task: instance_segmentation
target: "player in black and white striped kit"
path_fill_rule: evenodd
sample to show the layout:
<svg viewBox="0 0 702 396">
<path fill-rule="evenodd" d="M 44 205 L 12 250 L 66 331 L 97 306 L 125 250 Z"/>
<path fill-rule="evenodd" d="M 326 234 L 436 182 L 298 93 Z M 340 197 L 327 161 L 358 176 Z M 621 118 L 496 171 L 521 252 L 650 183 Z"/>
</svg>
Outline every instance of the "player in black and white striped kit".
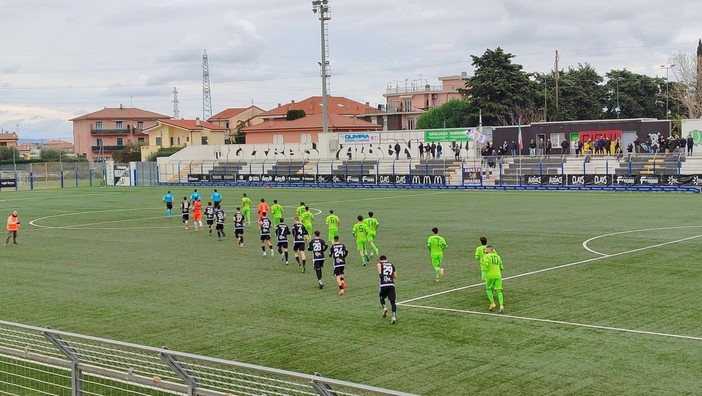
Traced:
<svg viewBox="0 0 702 396">
<path fill-rule="evenodd" d="M 223 236 L 225 236 L 224 227 L 226 216 L 224 212 L 217 204 L 214 208 L 215 226 L 218 238 L 221 242 Z"/>
<path fill-rule="evenodd" d="M 277 245 L 278 251 L 281 255 L 281 260 L 285 262 L 286 265 L 288 265 L 288 236 L 290 233 L 290 228 L 284 222 L 284 218 L 281 217 L 279 220 L 279 224 L 277 225 L 275 230 L 275 234 L 277 238 Z"/>
<path fill-rule="evenodd" d="M 244 237 L 245 215 L 241 211 L 240 207 L 236 207 L 236 212 L 233 217 L 234 227 L 234 235 L 237 241 L 240 248 L 244 248 Z"/>
<path fill-rule="evenodd" d="M 396 293 L 395 288 L 396 270 L 395 265 L 388 261 L 386 255 L 381 255 L 377 264 L 377 268 L 379 276 L 379 292 L 380 302 L 383 309 L 383 318 L 387 318 L 387 308 L 385 305 L 385 300 L 386 298 L 390 300 L 392 316 L 390 323 L 394 325 L 397 321 L 396 316 Z"/>
<path fill-rule="evenodd" d="M 341 243 L 338 235 L 335 235 L 333 239 L 333 243 L 330 248 L 330 252 L 329 256 L 332 258 L 333 262 L 334 274 L 336 278 L 339 289 L 339 295 L 345 295 L 346 284 L 344 275 L 344 271 L 346 262 L 346 258 L 348 254 L 348 250 L 346 249 L 345 245 Z"/>
<path fill-rule="evenodd" d="M 271 256 L 274 256 L 274 253 L 271 241 L 271 229 L 273 225 L 271 221 L 267 216 L 267 212 L 262 212 L 261 215 L 262 217 L 259 221 L 260 236 L 262 255 L 266 257 L 266 252 L 265 247 L 268 246 L 270 251 Z"/>
<path fill-rule="evenodd" d="M 299 216 L 294 218 L 294 223 L 292 227 L 293 243 L 293 253 L 296 261 L 304 274 L 305 271 L 306 264 L 305 241 L 307 233 L 306 229 L 299 220 Z"/>
<path fill-rule="evenodd" d="M 325 252 L 328 248 L 326 243 L 320 236 L 320 231 L 314 231 L 314 235 L 313 239 L 309 242 L 308 251 L 311 251 L 313 254 L 313 266 L 315 270 L 317 277 L 320 290 L 323 288 L 322 273 L 322 269 L 324 264 L 325 256 Z"/>
</svg>

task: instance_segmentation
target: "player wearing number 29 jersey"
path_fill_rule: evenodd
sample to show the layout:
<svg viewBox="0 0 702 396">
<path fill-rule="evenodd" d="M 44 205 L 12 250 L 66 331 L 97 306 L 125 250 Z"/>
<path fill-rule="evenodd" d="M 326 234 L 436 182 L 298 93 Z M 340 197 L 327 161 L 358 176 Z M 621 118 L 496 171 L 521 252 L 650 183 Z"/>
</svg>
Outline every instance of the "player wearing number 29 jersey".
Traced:
<svg viewBox="0 0 702 396">
<path fill-rule="evenodd" d="M 379 294 L 381 306 L 383 309 L 383 318 L 387 317 L 387 309 L 385 305 L 385 300 L 386 298 L 390 300 L 392 313 L 391 324 L 396 324 L 396 293 L 395 288 L 396 270 L 395 265 L 388 261 L 386 255 L 381 255 L 377 264 L 377 269 L 379 276 Z"/>
</svg>

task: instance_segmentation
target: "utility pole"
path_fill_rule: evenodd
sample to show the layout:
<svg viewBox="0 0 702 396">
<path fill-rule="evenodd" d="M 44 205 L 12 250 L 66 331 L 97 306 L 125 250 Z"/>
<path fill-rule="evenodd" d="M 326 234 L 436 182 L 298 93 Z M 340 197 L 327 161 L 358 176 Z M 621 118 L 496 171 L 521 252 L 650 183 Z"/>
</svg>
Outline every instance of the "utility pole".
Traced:
<svg viewBox="0 0 702 396">
<path fill-rule="evenodd" d="M 557 49 L 555 52 L 555 75 L 554 73 L 555 79 L 555 107 L 556 115 L 560 120 L 560 117 L 558 117 L 559 111 L 559 54 Z"/>
<path fill-rule="evenodd" d="M 174 87 L 174 90 L 172 91 L 173 95 L 173 101 L 172 99 L 173 107 L 173 116 L 176 120 L 180 118 L 179 115 L 179 104 L 177 87 Z"/>
<path fill-rule="evenodd" d="M 327 59 L 329 55 L 328 30 L 327 21 L 331 19 L 330 13 L 330 9 L 328 5 L 328 0 L 312 0 L 313 10 L 314 14 L 319 14 L 319 19 L 321 23 L 321 61 L 319 64 L 321 68 L 322 88 L 323 132 L 324 134 L 328 133 L 328 81 L 331 75 L 329 68 L 329 62 Z"/>
<path fill-rule="evenodd" d="M 667 119 L 671 118 L 670 117 L 669 112 L 669 69 L 676 66 L 674 65 L 676 64 L 665 64 L 660 66 L 661 68 L 666 70 L 666 110 L 665 114 Z"/>
</svg>

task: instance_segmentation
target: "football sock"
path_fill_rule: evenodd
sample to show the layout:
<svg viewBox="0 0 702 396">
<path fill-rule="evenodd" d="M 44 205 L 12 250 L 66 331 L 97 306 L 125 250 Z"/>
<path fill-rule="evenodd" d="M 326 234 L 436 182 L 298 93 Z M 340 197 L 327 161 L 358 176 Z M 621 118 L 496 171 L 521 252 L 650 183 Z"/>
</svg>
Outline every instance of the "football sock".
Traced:
<svg viewBox="0 0 702 396">
<path fill-rule="evenodd" d="M 261 246 L 261 250 L 265 253 L 265 246 Z"/>
<path fill-rule="evenodd" d="M 300 264 L 301 263 L 300 258 L 296 256 L 295 259 L 298 264 Z"/>
<path fill-rule="evenodd" d="M 289 256 L 289 254 L 286 250 L 284 253 L 285 260 L 287 263 Z"/>
<path fill-rule="evenodd" d="M 498 301 L 500 306 L 504 305 L 504 302 L 503 293 L 501 290 L 497 292 Z"/>
<path fill-rule="evenodd" d="M 393 316 L 394 317 L 395 317 L 397 308 L 395 300 L 390 300 L 391 305 L 391 309 Z"/>
<path fill-rule="evenodd" d="M 438 279 L 440 278 L 441 268 L 439 267 L 434 267 L 435 271 L 435 278 Z"/>
<path fill-rule="evenodd" d="M 376 245 L 376 244 L 372 242 L 371 244 L 371 248 L 375 255 L 379 255 L 379 250 Z"/>
<path fill-rule="evenodd" d="M 494 305 L 494 298 L 493 293 L 491 289 L 487 289 L 487 295 L 488 299 L 492 305 L 493 303 Z"/>
<path fill-rule="evenodd" d="M 322 277 L 322 269 L 318 267 L 319 268 L 315 268 L 315 272 L 316 272 L 317 279 L 321 281 Z"/>
</svg>

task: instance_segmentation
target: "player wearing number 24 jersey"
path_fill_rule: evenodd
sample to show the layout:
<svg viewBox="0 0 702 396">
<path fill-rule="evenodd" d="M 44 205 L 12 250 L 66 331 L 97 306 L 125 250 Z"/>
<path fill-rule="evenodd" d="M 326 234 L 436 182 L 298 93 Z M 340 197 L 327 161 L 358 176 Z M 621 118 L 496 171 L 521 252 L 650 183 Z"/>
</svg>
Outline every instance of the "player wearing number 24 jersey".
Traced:
<svg viewBox="0 0 702 396">
<path fill-rule="evenodd" d="M 332 258 L 333 262 L 334 274 L 336 278 L 339 289 L 339 295 L 344 295 L 345 293 L 346 285 L 344 272 L 348 251 L 343 243 L 341 243 L 338 234 L 333 239 L 333 243 L 331 247 L 329 256 Z"/>
</svg>

